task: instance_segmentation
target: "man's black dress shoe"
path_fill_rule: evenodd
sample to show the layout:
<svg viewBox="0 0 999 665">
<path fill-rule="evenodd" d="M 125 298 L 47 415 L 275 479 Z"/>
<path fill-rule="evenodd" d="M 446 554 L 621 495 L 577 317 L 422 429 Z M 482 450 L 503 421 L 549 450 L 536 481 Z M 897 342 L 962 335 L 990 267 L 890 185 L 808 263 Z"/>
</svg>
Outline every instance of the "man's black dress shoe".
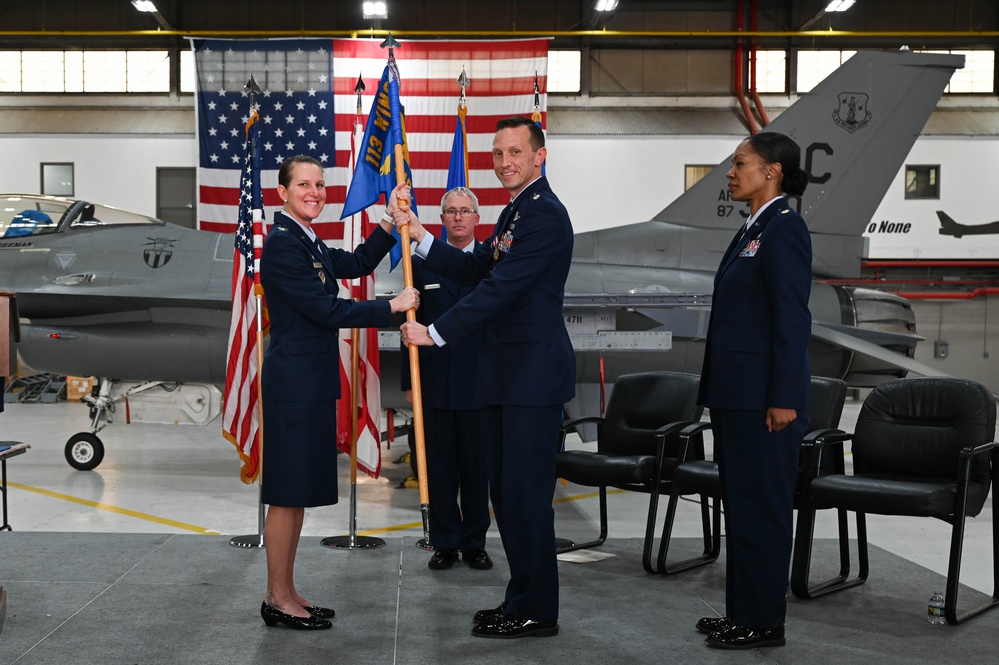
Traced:
<svg viewBox="0 0 999 665">
<path fill-rule="evenodd" d="M 485 550 L 481 548 L 475 548 L 462 553 L 462 559 L 468 564 L 470 568 L 481 570 L 492 569 L 493 563 Z"/>
<path fill-rule="evenodd" d="M 769 646 L 781 646 L 785 645 L 784 625 L 783 624 L 760 630 L 751 629 L 743 626 L 735 625 L 726 630 L 713 633 L 706 638 L 708 645 L 713 647 L 725 649 L 745 649 Z"/>
<path fill-rule="evenodd" d="M 491 622 L 502 617 L 505 613 L 506 602 L 505 601 L 496 608 L 477 611 L 473 617 L 473 624 L 479 624 Z"/>
<path fill-rule="evenodd" d="M 325 619 L 330 619 L 335 617 L 335 610 L 331 608 L 325 608 L 312 605 L 314 606 L 304 606 L 302 607 L 314 617 Z"/>
<path fill-rule="evenodd" d="M 328 620 L 311 615 L 307 617 L 299 617 L 287 614 L 263 601 L 260 611 L 261 616 L 267 626 L 272 627 L 282 623 L 292 628 L 302 630 L 320 630 L 332 628 L 332 623 Z"/>
<path fill-rule="evenodd" d="M 559 630 L 557 620 L 542 621 L 527 619 L 521 619 L 505 613 L 502 617 L 486 622 L 474 625 L 471 631 L 472 636 L 488 638 L 513 639 L 527 636 L 546 637 L 557 635 Z"/>
<path fill-rule="evenodd" d="M 705 617 L 698 620 L 695 627 L 700 632 L 709 635 L 716 632 L 727 630 L 735 625 L 728 617 Z"/>
<path fill-rule="evenodd" d="M 428 563 L 428 568 L 436 570 L 442 570 L 451 568 L 454 562 L 458 560 L 459 555 L 457 551 L 449 548 L 436 548 L 434 553 Z"/>
</svg>

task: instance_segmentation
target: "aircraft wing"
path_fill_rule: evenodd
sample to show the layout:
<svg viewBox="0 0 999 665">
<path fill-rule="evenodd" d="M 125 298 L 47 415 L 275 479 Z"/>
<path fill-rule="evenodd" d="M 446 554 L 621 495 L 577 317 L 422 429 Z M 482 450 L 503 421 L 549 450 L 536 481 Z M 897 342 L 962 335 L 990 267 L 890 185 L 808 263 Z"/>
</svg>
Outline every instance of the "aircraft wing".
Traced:
<svg viewBox="0 0 999 665">
<path fill-rule="evenodd" d="M 811 332 L 813 337 L 834 345 L 872 358 L 879 362 L 908 372 L 912 372 L 925 376 L 951 377 L 952 375 L 884 347 L 875 342 L 844 331 L 842 328 L 828 325 L 821 323 L 813 322 Z M 895 337 L 899 333 L 883 333 Z M 872 331 L 861 331 L 868 334 Z"/>
</svg>

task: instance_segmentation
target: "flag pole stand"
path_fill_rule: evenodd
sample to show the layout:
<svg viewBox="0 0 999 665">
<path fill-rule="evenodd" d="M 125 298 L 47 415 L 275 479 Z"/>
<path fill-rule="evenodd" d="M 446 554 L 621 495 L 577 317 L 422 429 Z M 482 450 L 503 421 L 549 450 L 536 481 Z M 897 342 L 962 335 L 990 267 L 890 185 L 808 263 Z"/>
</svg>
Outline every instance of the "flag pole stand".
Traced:
<svg viewBox="0 0 999 665">
<path fill-rule="evenodd" d="M 232 546 L 242 548 L 264 548 L 264 533 L 265 507 L 262 501 L 258 501 L 258 533 L 245 535 L 235 536 L 230 539 L 229 544 Z M 262 484 L 259 491 L 262 493 Z"/>
<path fill-rule="evenodd" d="M 265 506 L 262 499 L 262 481 L 258 486 L 258 533 L 232 537 L 228 543 L 232 546 L 242 548 L 264 548 Z M 262 396 L 262 377 L 263 357 L 263 323 L 261 313 L 263 309 L 261 292 L 258 292 L 256 296 L 257 313 L 255 317 L 259 343 L 257 344 L 256 353 L 257 363 L 256 384 L 258 396 Z M 258 398 L 257 403 L 258 429 L 255 435 L 259 453 L 258 470 L 262 477 L 263 453 L 263 418 L 262 401 Z M 253 84 L 252 75 L 248 85 L 251 89 L 251 108 L 252 104 Z"/>
<path fill-rule="evenodd" d="M 360 394 L 359 387 L 359 355 L 360 332 L 359 328 L 353 328 L 351 332 L 351 388 L 349 397 L 351 405 L 351 460 L 349 510 L 349 535 L 328 537 L 321 540 L 320 544 L 324 547 L 335 549 L 372 549 L 385 546 L 385 540 L 375 537 L 357 535 L 357 445 L 359 436 L 358 415 L 358 406 Z"/>
</svg>

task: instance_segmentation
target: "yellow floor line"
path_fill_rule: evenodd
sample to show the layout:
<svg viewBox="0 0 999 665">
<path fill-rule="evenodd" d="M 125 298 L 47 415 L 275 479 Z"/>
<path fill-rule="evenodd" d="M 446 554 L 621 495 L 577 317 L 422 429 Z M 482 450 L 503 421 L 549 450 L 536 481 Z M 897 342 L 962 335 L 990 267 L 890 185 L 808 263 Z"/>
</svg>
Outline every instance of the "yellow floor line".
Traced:
<svg viewBox="0 0 999 665">
<path fill-rule="evenodd" d="M 107 504 L 100 503 L 60 493 L 9 481 L 7 486 L 33 492 L 49 497 L 68 501 L 115 513 L 193 532 L 204 535 L 221 535 L 216 531 L 202 527 L 139 512 Z"/>
<path fill-rule="evenodd" d="M 356 535 L 360 535 L 369 536 L 423 527 L 422 521 L 420 521 L 386 527 L 377 529 L 373 529 L 362 531 L 358 531 Z M 593 492 L 554 499 L 552 503 L 562 503 L 595 497 L 599 496 L 599 492 Z M 614 489 L 607 489 L 607 495 L 624 492 L 626 490 Z M 492 510 L 489 514 L 493 514 Z"/>
<path fill-rule="evenodd" d="M 217 531 L 194 525 L 189 524 L 115 506 L 96 502 L 40 488 L 9 481 L 8 486 L 83 505 L 152 522 L 185 530 L 204 535 L 220 535 Z M 367 536 L 419 528 L 424 524 L 420 521 L 361 531 L 356 534 Z M 600 492 L 592 492 L 554 499 L 552 503 L 561 503 L 597 497 Z M 607 489 L 607 495 L 616 494 L 625 491 L 618 489 Z"/>
</svg>

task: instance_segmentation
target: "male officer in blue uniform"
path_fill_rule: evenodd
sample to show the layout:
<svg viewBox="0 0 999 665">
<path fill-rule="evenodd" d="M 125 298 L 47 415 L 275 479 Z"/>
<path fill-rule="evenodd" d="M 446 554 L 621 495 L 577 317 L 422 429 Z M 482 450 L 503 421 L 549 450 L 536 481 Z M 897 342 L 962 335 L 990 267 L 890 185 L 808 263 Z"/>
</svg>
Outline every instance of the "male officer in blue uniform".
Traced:
<svg viewBox="0 0 999 665">
<path fill-rule="evenodd" d="M 429 502 L 429 525 L 434 553 L 428 563 L 429 568 L 439 570 L 451 568 L 459 555 L 472 569 L 492 569 L 492 562 L 485 548 L 485 539 L 490 523 L 489 509 L 487 452 L 481 435 L 482 403 L 476 398 L 476 378 L 481 335 L 476 335 L 460 343 L 419 349 L 425 429 Z M 477 196 L 468 188 L 458 187 L 447 192 L 443 197 L 441 218 L 449 245 L 472 253 L 482 243 L 475 241 L 475 230 L 479 217 Z M 416 321 L 430 325 L 473 289 L 426 270 L 420 256 L 413 258 L 413 285 L 423 294 Z M 411 402 L 411 377 L 408 363 L 402 363 L 402 387 Z"/>
<path fill-rule="evenodd" d="M 399 214 L 396 222 L 409 222 L 419 255 L 425 257 L 424 268 L 477 287 L 428 328 L 415 321 L 402 325 L 403 342 L 423 346 L 456 344 L 482 333 L 477 389 L 485 408 L 483 436 L 490 455 L 490 488 L 492 503 L 511 573 L 504 600 L 497 608 L 475 613 L 472 634 L 480 637 L 509 638 L 558 635 L 558 575 L 551 494 L 555 479 L 555 461 L 564 404 L 574 396 L 575 360 L 562 314 L 564 287 L 572 257 L 573 233 L 568 213 L 541 173 L 546 154 L 541 128 L 529 118 L 515 117 L 499 121 L 493 144 L 494 171 L 512 199 L 499 218 L 493 236 L 473 254 L 466 254 L 428 235 L 415 217 Z"/>
</svg>

